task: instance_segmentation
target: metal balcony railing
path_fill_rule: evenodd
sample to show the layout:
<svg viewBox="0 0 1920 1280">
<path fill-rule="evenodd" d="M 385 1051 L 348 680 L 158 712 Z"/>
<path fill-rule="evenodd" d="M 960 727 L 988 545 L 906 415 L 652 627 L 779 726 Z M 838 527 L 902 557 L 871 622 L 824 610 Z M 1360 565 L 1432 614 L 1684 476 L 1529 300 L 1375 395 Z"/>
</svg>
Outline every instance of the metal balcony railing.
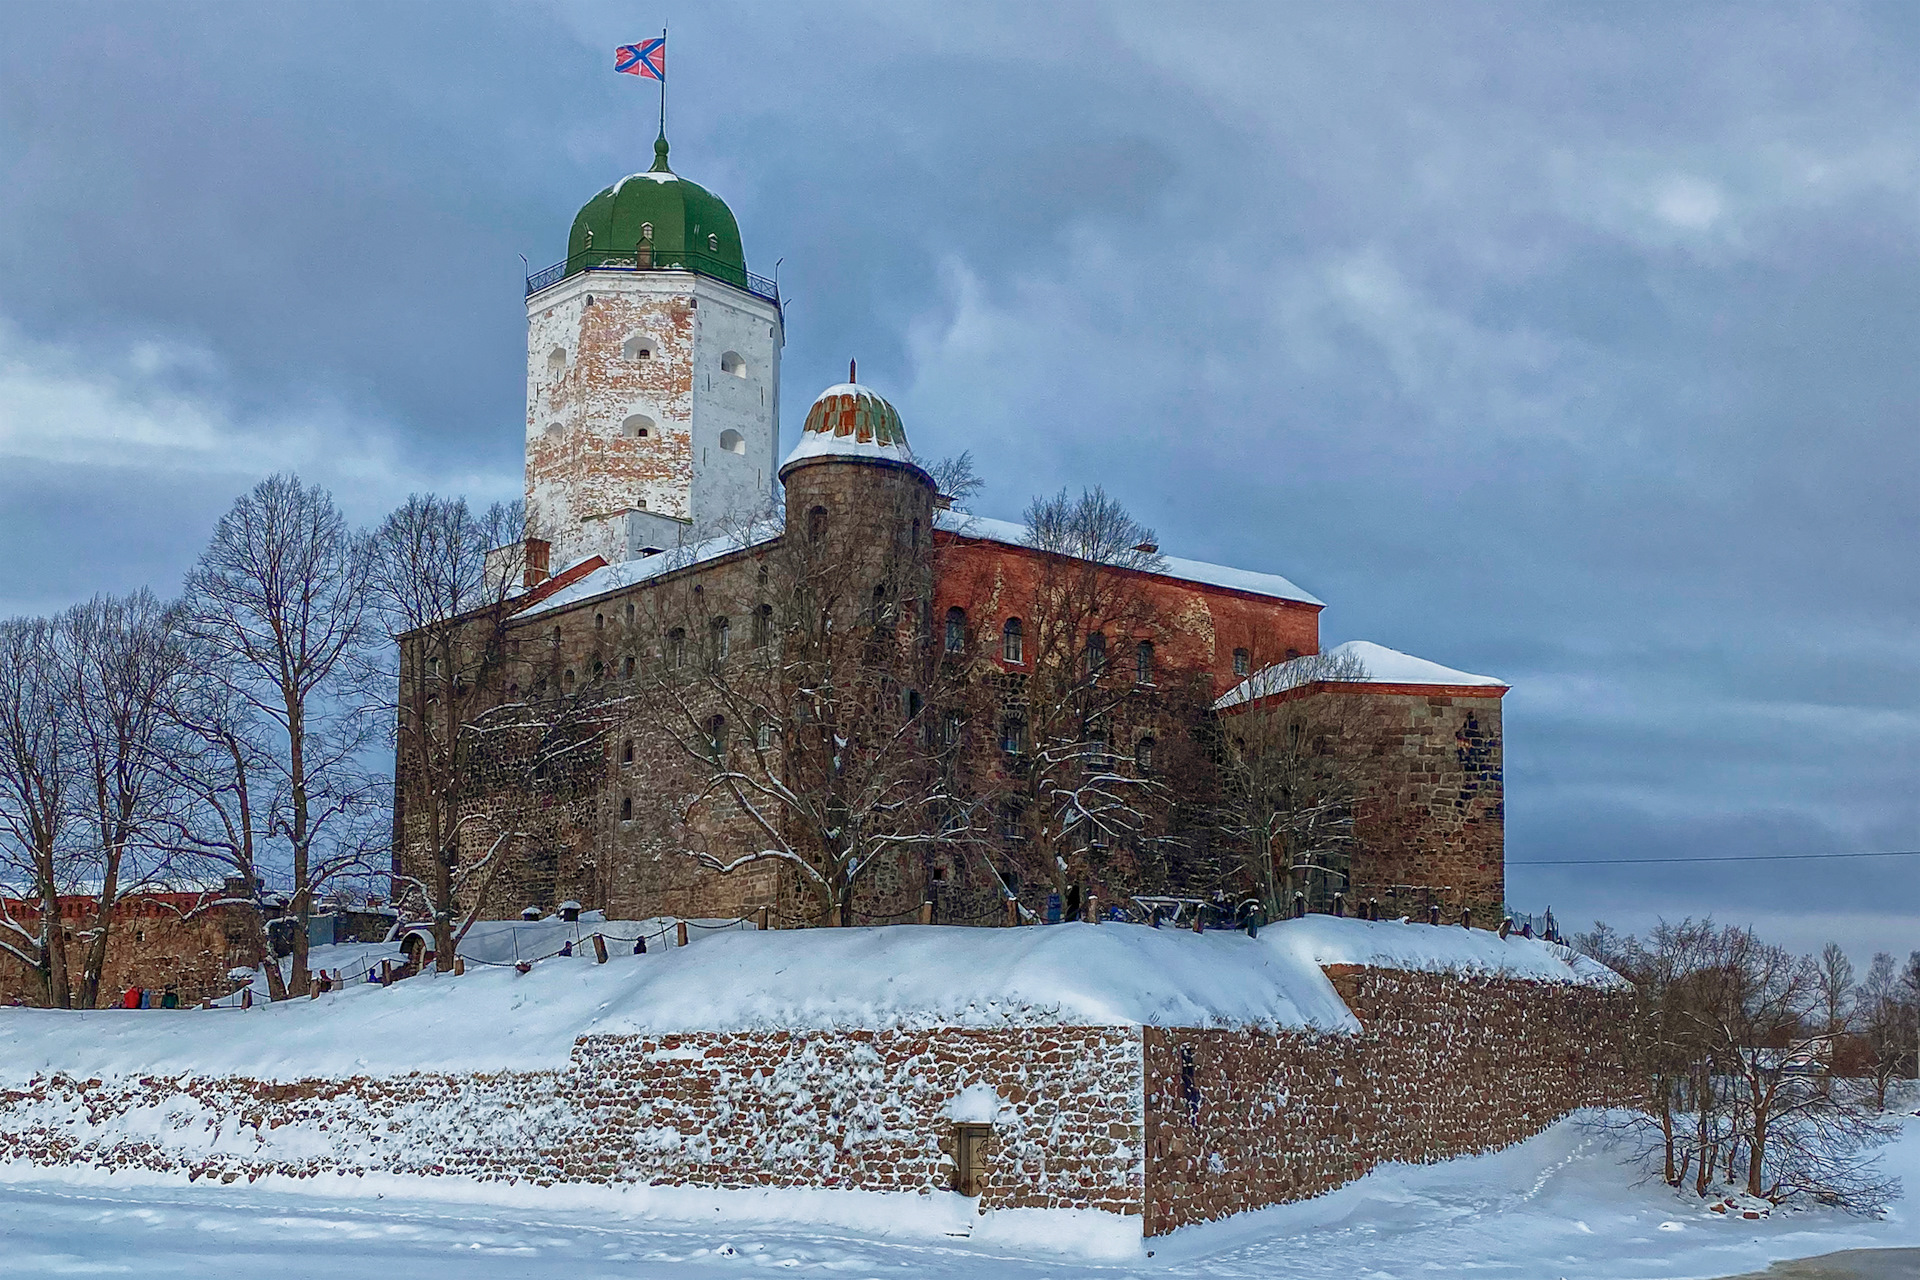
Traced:
<svg viewBox="0 0 1920 1280">
<path fill-rule="evenodd" d="M 748 272 L 712 254 L 698 250 L 668 249 L 655 246 L 623 251 L 592 249 L 584 250 L 527 277 L 526 296 L 530 297 L 579 271 L 610 271 L 627 272 L 661 270 L 688 271 L 727 283 L 778 305 L 779 299 L 777 284 L 774 280 Z"/>
</svg>

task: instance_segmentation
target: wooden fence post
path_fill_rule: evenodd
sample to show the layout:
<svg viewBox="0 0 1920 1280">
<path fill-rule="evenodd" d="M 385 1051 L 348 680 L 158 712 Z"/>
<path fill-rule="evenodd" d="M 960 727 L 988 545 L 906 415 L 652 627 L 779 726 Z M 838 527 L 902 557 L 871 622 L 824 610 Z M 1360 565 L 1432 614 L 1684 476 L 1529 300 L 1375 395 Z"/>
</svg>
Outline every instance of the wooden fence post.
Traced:
<svg viewBox="0 0 1920 1280">
<path fill-rule="evenodd" d="M 933 918 L 933 902 L 924 900 L 919 909 L 918 918 L 918 923 L 922 925 L 931 925 Z"/>
<path fill-rule="evenodd" d="M 595 954 L 595 963 L 600 964 L 608 963 L 608 951 L 604 937 L 596 932 L 592 937 Z"/>
<path fill-rule="evenodd" d="M 456 952 L 454 960 L 454 971 L 455 976 L 463 976 L 465 971 L 464 958 Z"/>
<path fill-rule="evenodd" d="M 1005 901 L 1006 911 L 1006 925 L 1011 927 L 1019 924 L 1017 899 L 1009 896 Z"/>
<path fill-rule="evenodd" d="M 688 925 L 683 919 L 682 921 L 677 922 L 676 934 L 677 938 L 677 946 L 684 947 L 689 944 Z"/>
<path fill-rule="evenodd" d="M 766 931 L 770 926 L 770 906 L 764 905 L 757 910 L 757 930 Z"/>
</svg>

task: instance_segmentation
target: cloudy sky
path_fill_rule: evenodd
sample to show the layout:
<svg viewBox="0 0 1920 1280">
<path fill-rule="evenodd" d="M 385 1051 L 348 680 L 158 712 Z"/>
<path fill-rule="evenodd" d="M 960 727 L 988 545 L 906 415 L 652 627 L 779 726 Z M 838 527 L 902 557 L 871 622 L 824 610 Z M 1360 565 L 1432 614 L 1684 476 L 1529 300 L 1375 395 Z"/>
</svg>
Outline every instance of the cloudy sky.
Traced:
<svg viewBox="0 0 1920 1280">
<path fill-rule="evenodd" d="M 980 511 L 1015 518 L 1033 491 L 1098 480 L 1157 528 L 1169 552 L 1283 572 L 1326 600 L 1325 639 L 1366 638 L 1513 683 L 1506 705 L 1510 898 L 1573 923 L 1711 912 L 1805 947 L 1836 937 L 1857 953 L 1920 947 L 1920 859 L 1548 867 L 1527 862 L 1920 849 L 1920 473 L 1920 21 L 1910 6 L 1517 5 L 767 5 L 672 12 L 673 160 L 734 207 L 755 270 L 778 274 L 789 301 L 785 431 L 849 358 L 897 404 L 922 451 L 975 450 L 989 483 Z M 509 497 L 520 488 L 524 348 L 521 259 L 557 260 L 576 207 L 651 156 L 652 86 L 611 72 L 611 48 L 661 25 L 642 5 L 9 5 L 0 15 L 0 613 L 49 610 L 102 590 L 173 589 L 221 509 L 264 473 L 293 467 L 370 520 L 413 489 Z"/>
</svg>

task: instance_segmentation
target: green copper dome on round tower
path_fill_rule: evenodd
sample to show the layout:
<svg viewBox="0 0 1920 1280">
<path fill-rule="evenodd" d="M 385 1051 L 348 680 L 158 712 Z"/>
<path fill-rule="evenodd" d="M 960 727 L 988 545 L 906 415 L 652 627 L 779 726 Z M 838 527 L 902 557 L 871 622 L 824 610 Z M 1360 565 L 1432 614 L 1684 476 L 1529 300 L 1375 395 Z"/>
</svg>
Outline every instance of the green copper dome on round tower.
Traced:
<svg viewBox="0 0 1920 1280">
<path fill-rule="evenodd" d="M 649 170 L 624 177 L 589 200 L 576 216 L 568 240 L 566 275 L 598 266 L 685 267 L 745 287 L 747 283 L 744 253 L 736 220 L 725 203 L 703 187 L 673 173 L 668 164 L 669 147 L 663 133 L 655 143 L 655 161 Z"/>
</svg>

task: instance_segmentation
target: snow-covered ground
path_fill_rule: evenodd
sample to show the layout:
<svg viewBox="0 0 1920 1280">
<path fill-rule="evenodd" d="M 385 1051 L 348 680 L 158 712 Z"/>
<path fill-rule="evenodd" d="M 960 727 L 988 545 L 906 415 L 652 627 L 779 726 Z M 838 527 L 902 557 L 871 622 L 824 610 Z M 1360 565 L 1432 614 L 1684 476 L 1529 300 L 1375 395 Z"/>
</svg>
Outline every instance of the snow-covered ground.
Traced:
<svg viewBox="0 0 1920 1280">
<path fill-rule="evenodd" d="M 1606 985 L 1620 980 L 1599 965 L 1545 942 L 1457 927 L 1312 916 L 1246 934 L 1083 924 L 1007 929 L 925 926 L 767 931 L 695 928 L 685 949 L 656 940 L 639 956 L 627 940 L 611 946 L 604 966 L 582 942 L 568 958 L 553 955 L 574 931 L 631 939 L 645 922 L 498 924 L 468 938 L 466 974 L 425 974 L 388 987 L 352 980 L 391 947 L 354 944 L 314 949 L 313 966 L 346 973 L 346 986 L 321 998 L 241 1009 L 85 1012 L 0 1008 L 0 1082 L 59 1072 L 80 1076 L 241 1075 L 267 1080 L 405 1073 L 409 1071 L 539 1069 L 565 1066 L 579 1035 L 736 1030 L 1036 1025 L 1264 1026 L 1353 1033 L 1359 1028 L 1320 966 L 1346 964 Z M 515 955 L 539 959 L 525 975 L 512 966 Z"/>
<path fill-rule="evenodd" d="M 361 1275 L 518 1280 L 725 1276 L 779 1271 L 853 1277 L 1083 1277 L 1137 1275 L 1412 1280 L 1472 1273 L 1528 1280 L 1676 1280 L 1723 1276 L 1839 1249 L 1920 1245 L 1920 1218 L 1907 1200 L 1878 1222 L 1817 1210 L 1752 1221 L 1712 1216 L 1693 1199 L 1635 1181 L 1600 1141 L 1571 1119 L 1503 1153 L 1423 1167 L 1388 1166 L 1322 1199 L 1265 1210 L 1141 1243 L 1092 1220 L 1003 1214 L 972 1221 L 954 1205 L 820 1192 L 762 1194 L 521 1188 L 463 1201 L 477 1191 L 447 1185 L 426 1199 L 418 1183 L 330 1180 L 211 1186 L 88 1170 L 0 1169 L 0 1274 L 15 1279 L 109 1273 L 203 1277 Z M 1889 1168 L 1920 1192 L 1920 1118 L 1885 1153 Z"/>
</svg>

